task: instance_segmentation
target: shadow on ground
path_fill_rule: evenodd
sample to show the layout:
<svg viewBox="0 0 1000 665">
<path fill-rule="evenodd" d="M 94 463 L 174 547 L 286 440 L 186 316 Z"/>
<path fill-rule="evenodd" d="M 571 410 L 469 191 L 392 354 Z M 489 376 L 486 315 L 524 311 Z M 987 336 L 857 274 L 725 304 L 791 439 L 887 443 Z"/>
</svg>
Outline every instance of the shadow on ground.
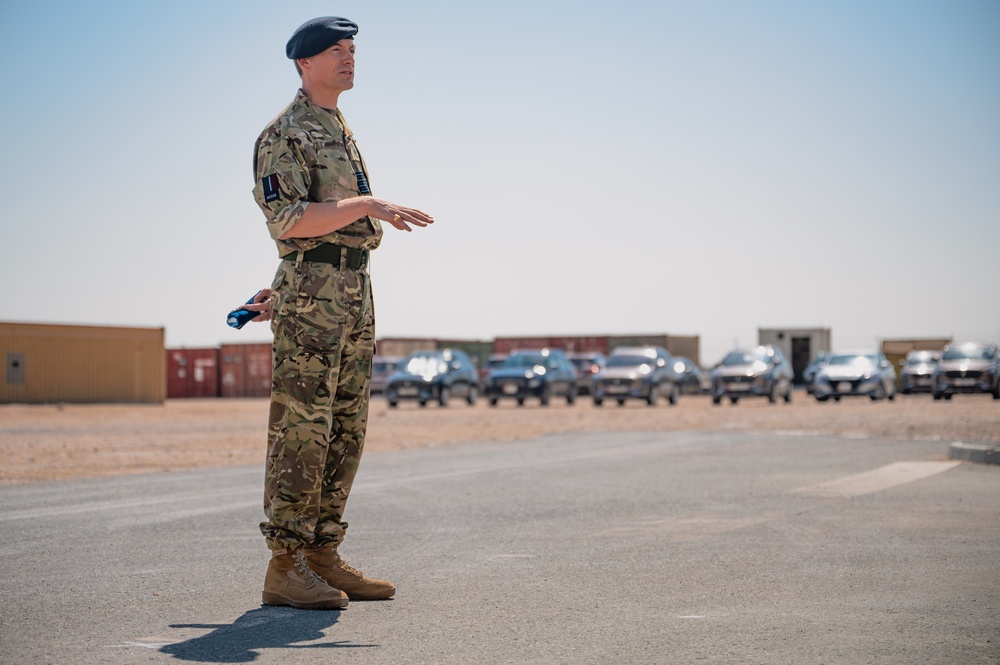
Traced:
<svg viewBox="0 0 1000 665">
<path fill-rule="evenodd" d="M 160 652 L 168 654 L 179 660 L 215 663 L 248 663 L 257 659 L 261 651 L 271 649 L 312 649 L 377 648 L 378 645 L 366 644 L 361 645 L 340 641 L 318 641 L 327 639 L 325 632 L 339 620 L 340 611 L 311 611 L 280 607 L 263 606 L 247 612 L 230 624 L 174 624 L 169 627 L 177 629 L 204 629 L 211 630 L 207 634 L 161 647 Z"/>
</svg>

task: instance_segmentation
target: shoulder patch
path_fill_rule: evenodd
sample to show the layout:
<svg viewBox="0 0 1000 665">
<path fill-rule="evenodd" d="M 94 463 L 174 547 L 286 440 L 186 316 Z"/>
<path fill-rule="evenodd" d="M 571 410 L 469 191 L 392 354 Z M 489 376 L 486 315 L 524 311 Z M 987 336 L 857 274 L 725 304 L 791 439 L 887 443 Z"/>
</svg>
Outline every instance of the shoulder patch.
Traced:
<svg viewBox="0 0 1000 665">
<path fill-rule="evenodd" d="M 263 178 L 262 183 L 263 193 L 265 202 L 270 202 L 278 199 L 280 195 L 278 176 L 274 173 L 273 173 Z"/>
</svg>

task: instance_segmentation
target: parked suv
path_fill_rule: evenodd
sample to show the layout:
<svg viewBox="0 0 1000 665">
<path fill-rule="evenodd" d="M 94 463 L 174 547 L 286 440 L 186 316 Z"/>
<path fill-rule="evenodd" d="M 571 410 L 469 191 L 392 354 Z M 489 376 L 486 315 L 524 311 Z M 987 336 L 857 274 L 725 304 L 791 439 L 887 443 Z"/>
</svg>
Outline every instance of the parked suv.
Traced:
<svg viewBox="0 0 1000 665">
<path fill-rule="evenodd" d="M 464 398 L 470 406 L 476 402 L 478 391 L 478 374 L 475 366 L 466 353 L 457 349 L 443 349 L 427 351 L 418 351 L 411 354 L 402 362 L 397 372 L 393 373 L 386 381 L 384 391 L 389 407 L 396 407 L 400 400 L 415 400 L 422 408 L 429 401 L 436 401 L 442 406 L 447 406 L 452 396 Z"/>
<path fill-rule="evenodd" d="M 488 398 L 491 406 L 496 406 L 500 398 L 513 398 L 520 407 L 528 397 L 538 397 L 542 406 L 548 406 L 552 397 L 559 396 L 565 397 L 568 404 L 573 404 L 576 396 L 577 371 L 561 349 L 544 349 L 534 350 L 516 350 L 510 353 L 503 365 L 490 371 L 485 384 L 484 393 Z"/>
<path fill-rule="evenodd" d="M 1000 354 L 996 343 L 967 342 L 947 346 L 942 353 L 933 378 L 933 399 L 951 399 L 955 393 L 991 393 L 994 399 L 1000 399 Z"/>
<path fill-rule="evenodd" d="M 918 392 L 932 392 L 934 375 L 940 355 L 940 351 L 914 350 L 909 352 L 901 363 L 900 380 L 900 390 L 903 395 Z"/>
<path fill-rule="evenodd" d="M 864 350 L 851 352 L 839 352 L 831 355 L 826 365 L 820 369 L 816 376 L 813 393 L 818 401 L 825 401 L 831 398 L 838 402 L 843 396 L 867 396 L 874 401 L 887 398 L 891 401 L 895 398 L 897 379 L 895 369 L 880 351 Z"/>
<path fill-rule="evenodd" d="M 670 404 L 676 404 L 679 392 L 678 376 L 674 369 L 670 354 L 663 347 L 653 346 L 644 347 L 618 347 L 612 351 L 604 368 L 596 374 L 593 384 L 593 403 L 600 407 L 605 399 L 614 400 L 621 406 L 630 398 L 645 400 L 651 406 L 656 404 L 660 396 L 666 396 Z"/>
<path fill-rule="evenodd" d="M 383 392 L 387 378 L 396 371 L 403 359 L 402 357 L 377 355 L 373 358 L 372 365 L 370 387 L 370 392 L 374 394 Z"/>
<path fill-rule="evenodd" d="M 594 352 L 578 352 L 568 354 L 568 357 L 578 371 L 577 390 L 578 394 L 591 394 L 592 390 L 593 377 L 603 368 L 607 360 L 605 354 Z"/>
<path fill-rule="evenodd" d="M 786 403 L 792 401 L 794 372 L 790 363 L 778 347 L 771 345 L 763 345 L 752 351 L 734 350 L 727 354 L 711 372 L 711 392 L 713 404 L 718 405 L 724 397 L 728 397 L 732 404 L 737 404 L 740 398 L 754 396 L 767 397 L 771 403 L 776 403 L 780 396 Z"/>
</svg>

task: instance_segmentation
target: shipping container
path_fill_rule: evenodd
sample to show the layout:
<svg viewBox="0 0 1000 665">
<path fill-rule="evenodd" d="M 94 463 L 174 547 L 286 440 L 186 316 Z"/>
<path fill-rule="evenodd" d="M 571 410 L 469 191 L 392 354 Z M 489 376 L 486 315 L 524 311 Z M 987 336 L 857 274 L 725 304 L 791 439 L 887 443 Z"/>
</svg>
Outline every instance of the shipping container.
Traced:
<svg viewBox="0 0 1000 665">
<path fill-rule="evenodd" d="M 695 336 L 669 335 L 667 339 L 667 343 L 665 347 L 671 355 L 685 357 L 691 360 L 701 368 L 700 351 L 700 336 Z"/>
<path fill-rule="evenodd" d="M 19 323 L 0 323 L 0 357 L 6 361 L 5 381 L 0 384 L 0 403 L 162 403 L 166 397 L 164 328 L 137 328 Z"/>
<path fill-rule="evenodd" d="M 270 343 L 258 343 L 256 344 L 225 344 L 220 347 L 220 396 L 227 398 L 240 398 L 269 397 L 271 392 L 272 356 L 272 348 Z"/>
<path fill-rule="evenodd" d="M 385 338 L 377 340 L 376 344 L 377 354 L 383 356 L 388 356 L 405 357 L 416 351 L 424 351 L 435 350 L 439 348 L 436 340 L 431 338 Z"/>
<path fill-rule="evenodd" d="M 700 337 L 662 334 L 635 334 L 633 335 L 613 335 L 608 338 L 608 347 L 609 353 L 618 347 L 645 346 L 659 346 L 665 348 L 671 355 L 685 357 L 693 361 L 696 365 L 701 366 L 700 353 Z"/>
<path fill-rule="evenodd" d="M 450 340 L 436 339 L 437 348 L 450 348 L 464 351 L 473 361 L 477 367 L 484 367 L 487 359 L 492 352 L 493 343 L 490 341 Z"/>
<path fill-rule="evenodd" d="M 579 352 L 590 352 L 607 353 L 608 336 L 597 336 L 549 335 L 545 336 L 500 337 L 495 339 L 493 343 L 493 353 L 509 353 L 514 350 L 521 349 L 536 349 L 547 348 L 560 349 L 568 353 Z"/>
<path fill-rule="evenodd" d="M 182 348 L 167 350 L 167 397 L 171 399 L 176 398 L 189 398 L 220 397 L 219 348 L 204 348 L 192 349 Z"/>
<path fill-rule="evenodd" d="M 896 370 L 897 374 L 897 385 L 901 380 L 901 369 L 906 357 L 907 353 L 914 350 L 943 351 L 944 347 L 951 343 L 951 339 L 938 338 L 940 339 L 910 339 L 882 340 L 881 349 L 883 353 Z"/>
</svg>

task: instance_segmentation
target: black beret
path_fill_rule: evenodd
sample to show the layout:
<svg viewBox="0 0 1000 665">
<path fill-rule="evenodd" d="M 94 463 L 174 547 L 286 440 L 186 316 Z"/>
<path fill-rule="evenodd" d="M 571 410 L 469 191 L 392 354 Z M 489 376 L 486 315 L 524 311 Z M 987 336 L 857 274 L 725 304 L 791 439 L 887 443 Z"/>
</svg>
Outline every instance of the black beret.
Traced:
<svg viewBox="0 0 1000 665">
<path fill-rule="evenodd" d="M 327 49 L 343 39 L 352 38 L 358 32 L 358 26 L 350 20 L 340 17 L 320 17 L 309 20 L 296 29 L 286 45 L 286 54 L 289 59 L 299 59 L 311 57 Z"/>
</svg>

